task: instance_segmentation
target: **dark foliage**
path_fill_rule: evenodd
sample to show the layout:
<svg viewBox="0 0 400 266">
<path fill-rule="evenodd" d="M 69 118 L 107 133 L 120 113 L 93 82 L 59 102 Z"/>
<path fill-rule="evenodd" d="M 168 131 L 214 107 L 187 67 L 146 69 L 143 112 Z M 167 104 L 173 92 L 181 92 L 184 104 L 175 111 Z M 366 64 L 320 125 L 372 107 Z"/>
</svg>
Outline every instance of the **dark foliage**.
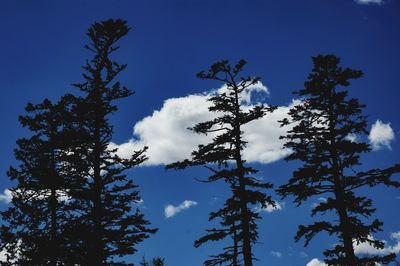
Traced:
<svg viewBox="0 0 400 266">
<path fill-rule="evenodd" d="M 141 266 L 165 266 L 165 259 L 160 257 L 156 257 L 151 260 L 151 262 L 146 261 L 146 259 L 143 255 L 142 259 L 139 264 Z"/>
<path fill-rule="evenodd" d="M 10 179 L 17 182 L 16 186 L 11 189 L 12 195 L 12 206 L 5 211 L 1 213 L 3 224 L 1 230 L 2 247 L 9 255 L 4 265 L 62 265 L 76 258 L 76 254 L 68 242 L 67 228 L 68 222 L 74 215 L 70 208 L 69 191 L 80 185 L 79 181 L 76 177 L 76 172 L 70 170 L 70 161 L 74 159 L 72 150 L 71 141 L 77 137 L 75 129 L 71 125 L 72 117 L 68 108 L 72 96 L 66 95 L 59 103 L 53 104 L 47 99 L 40 104 L 34 105 L 29 103 L 26 108 L 27 114 L 19 118 L 21 124 L 32 132 L 31 137 L 19 139 L 17 143 L 18 147 L 15 151 L 15 157 L 20 163 L 18 168 L 11 167 L 8 173 Z"/>
<path fill-rule="evenodd" d="M 20 117 L 21 124 L 32 132 L 32 137 L 18 140 L 15 155 L 20 164 L 18 168 L 11 168 L 8 174 L 12 180 L 17 181 L 17 186 L 11 189 L 13 195 L 12 206 L 2 214 L 3 224 L 1 230 L 1 248 L 5 248 L 10 255 L 7 265 L 133 265 L 124 262 L 122 258 L 135 252 L 135 246 L 157 230 L 149 228 L 149 223 L 138 209 L 134 207 L 134 203 L 141 201 L 136 186 L 123 172 L 147 160 L 145 153 L 147 148 L 137 151 L 128 159 L 119 158 L 109 147 L 113 132 L 108 117 L 118 109 L 113 101 L 132 95 L 132 92 L 115 81 L 116 76 L 127 67 L 110 59 L 110 55 L 118 50 L 117 41 L 130 31 L 123 20 L 108 20 L 92 25 L 87 34 L 92 42 L 85 47 L 93 52 L 94 56 L 84 67 L 84 83 L 74 85 L 81 91 L 80 96 L 66 95 L 55 105 L 47 100 L 38 105 L 28 104 L 26 110 L 29 114 Z"/>
<path fill-rule="evenodd" d="M 116 155 L 114 150 L 109 150 L 109 144 L 112 138 L 113 130 L 108 120 L 109 115 L 118 110 L 113 101 L 130 96 L 133 92 L 115 80 L 116 76 L 126 68 L 126 64 L 120 64 L 114 61 L 109 56 L 120 48 L 116 44 L 129 30 L 124 20 L 109 20 L 93 24 L 87 34 L 92 42 L 85 47 L 95 55 L 84 67 L 84 82 L 74 85 L 85 95 L 77 100 L 76 109 L 79 124 L 82 131 L 81 144 L 85 147 L 79 155 L 80 160 L 75 162 L 78 169 L 85 169 L 85 175 L 81 177 L 86 180 L 85 185 L 79 190 L 74 190 L 75 207 L 78 212 L 82 214 L 76 222 L 74 234 L 82 239 L 84 265 L 128 265 L 116 258 L 132 254 L 136 251 L 135 246 L 157 230 L 148 228 L 149 223 L 138 209 L 134 210 L 132 204 L 140 201 L 136 185 L 123 172 L 140 164 L 147 159 L 145 152 L 147 147 L 133 153 L 130 159 L 123 159 Z"/>
<path fill-rule="evenodd" d="M 381 184 L 398 187 L 400 183 L 392 180 L 391 176 L 395 173 L 400 171 L 400 164 L 386 169 L 374 169 L 366 171 L 357 171 L 353 168 L 360 165 L 360 155 L 371 151 L 368 144 L 360 140 L 352 141 L 348 137 L 354 134 L 359 138 L 368 133 L 366 118 L 362 113 L 363 106 L 357 99 L 348 97 L 348 91 L 344 89 L 350 85 L 350 80 L 362 77 L 362 71 L 339 67 L 340 59 L 333 55 L 320 55 L 313 58 L 314 67 L 303 88 L 295 93 L 301 97 L 302 102 L 289 111 L 290 119 L 284 119 L 281 125 L 293 125 L 292 129 L 283 138 L 287 141 L 285 147 L 294 150 L 285 160 L 300 160 L 303 164 L 293 175 L 289 182 L 278 189 L 279 194 L 285 197 L 291 195 L 295 197 L 295 202 L 299 205 L 313 196 L 320 195 L 328 198 L 312 209 L 312 216 L 332 211 L 337 217 L 337 221 L 318 221 L 310 225 L 301 225 L 295 237 L 296 241 L 305 238 L 305 246 L 316 235 L 322 231 L 338 237 L 340 242 L 332 248 L 325 251 L 325 262 L 329 265 L 374 265 L 378 263 L 386 264 L 394 259 L 394 253 L 384 256 L 356 257 L 352 244 L 367 243 L 379 249 L 384 248 L 384 242 L 370 238 L 373 233 L 381 230 L 383 223 L 376 219 L 368 223 L 367 218 L 371 217 L 375 210 L 372 206 L 371 199 L 356 194 L 356 190 L 361 187 L 371 187 Z"/>
<path fill-rule="evenodd" d="M 275 202 L 263 191 L 272 187 L 271 183 L 263 183 L 252 176 L 258 171 L 246 165 L 242 152 L 246 145 L 243 136 L 242 126 L 261 117 L 275 109 L 269 106 L 257 105 L 251 108 L 243 108 L 243 103 L 241 97 L 242 93 L 251 86 L 257 84 L 260 79 L 255 77 L 242 77 L 238 76 L 247 62 L 241 60 L 233 67 L 226 61 L 220 61 L 211 66 L 208 72 L 199 72 L 198 77 L 202 79 L 222 81 L 226 86 L 226 92 L 214 95 L 207 100 L 212 104 L 208 110 L 215 114 L 216 118 L 195 125 L 191 130 L 199 134 L 216 134 L 211 143 L 204 145 L 199 145 L 198 150 L 192 152 L 192 159 L 169 164 L 166 168 L 183 169 L 190 166 L 204 166 L 213 173 L 206 182 L 213 182 L 222 180 L 229 184 L 232 194 L 230 198 L 226 200 L 224 207 L 217 211 L 210 214 L 210 220 L 220 219 L 221 229 L 214 229 L 207 230 L 207 234 L 195 242 L 195 246 L 197 247 L 208 241 L 217 241 L 227 238 L 232 239 L 232 245 L 225 248 L 222 253 L 212 257 L 203 264 L 210 266 L 215 265 L 238 265 L 242 263 L 246 266 L 251 266 L 253 262 L 252 245 L 257 241 L 258 237 L 256 220 L 261 218 L 258 212 L 254 211 L 254 206 L 259 205 L 263 207 L 270 205 L 275 206 Z"/>
</svg>

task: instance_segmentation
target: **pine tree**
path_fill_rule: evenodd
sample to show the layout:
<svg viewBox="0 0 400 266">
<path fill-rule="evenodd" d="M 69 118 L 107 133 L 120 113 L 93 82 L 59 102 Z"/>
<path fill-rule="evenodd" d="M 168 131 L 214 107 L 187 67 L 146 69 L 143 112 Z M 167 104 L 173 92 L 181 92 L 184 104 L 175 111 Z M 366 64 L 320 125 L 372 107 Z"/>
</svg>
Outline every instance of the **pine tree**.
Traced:
<svg viewBox="0 0 400 266">
<path fill-rule="evenodd" d="M 129 265 L 115 258 L 133 254 L 136 250 L 135 246 L 157 230 L 148 227 L 149 223 L 138 209 L 134 210 L 134 203 L 141 201 L 136 186 L 123 172 L 144 162 L 147 158 L 145 154 L 147 147 L 133 153 L 131 159 L 123 159 L 116 155 L 114 150 L 110 150 L 109 146 L 113 133 L 113 129 L 109 122 L 109 116 L 118 109 L 114 102 L 119 99 L 126 98 L 134 93 L 115 80 L 116 76 L 126 68 L 126 64 L 120 64 L 114 61 L 109 56 L 120 48 L 115 44 L 130 31 L 125 21 L 111 19 L 98 23 L 94 23 L 87 33 L 91 42 L 85 47 L 94 54 L 93 58 L 84 65 L 83 83 L 75 84 L 83 96 L 78 99 L 76 105 L 77 122 L 82 130 L 81 143 L 84 147 L 79 155 L 79 160 L 75 162 L 75 167 L 86 170 L 82 179 L 86 180 L 85 185 L 79 190 L 73 190 L 76 210 L 83 215 L 75 222 L 76 226 L 74 234 L 82 239 L 83 265 Z"/>
<path fill-rule="evenodd" d="M 34 105 L 29 103 L 26 108 L 27 114 L 19 117 L 21 124 L 32 132 L 32 137 L 19 139 L 17 143 L 18 147 L 15 151 L 15 157 L 20 163 L 18 168 L 11 167 L 8 174 L 11 180 L 17 182 L 16 186 L 12 188 L 12 206 L 5 211 L 1 213 L 3 224 L 1 230 L 1 238 L 3 247 L 10 256 L 4 264 L 9 265 L 65 265 L 65 262 L 75 257 L 74 250 L 68 247 L 65 229 L 72 214 L 69 210 L 68 193 L 75 183 L 75 179 L 68 170 L 69 152 L 70 141 L 74 131 L 70 126 L 69 121 L 70 116 L 67 108 L 70 97 L 66 95 L 59 103 L 53 104 L 47 99 L 40 104 Z"/>
<path fill-rule="evenodd" d="M 246 62 L 242 60 L 232 67 L 227 61 L 221 61 L 213 64 L 207 73 L 203 71 L 197 75 L 200 79 L 221 81 L 226 85 L 226 92 L 212 96 L 208 101 L 212 103 L 209 111 L 216 114 L 216 118 L 195 125 L 192 129 L 195 133 L 204 134 L 217 133 L 212 142 L 205 145 L 199 145 L 198 150 L 193 151 L 191 160 L 186 160 L 168 165 L 167 168 L 182 169 L 191 166 L 203 166 L 213 172 L 206 182 L 212 182 L 223 180 L 228 183 L 232 193 L 232 197 L 226 201 L 225 207 L 218 211 L 210 214 L 210 220 L 220 218 L 223 229 L 211 229 L 206 236 L 195 242 L 195 247 L 209 240 L 220 240 L 229 235 L 234 243 L 232 247 L 228 247 L 226 251 L 205 262 L 206 265 L 215 265 L 219 262 L 231 260 L 230 265 L 238 265 L 239 261 L 236 255 L 242 254 L 244 266 L 251 266 L 253 262 L 252 246 L 258 238 L 256 220 L 260 219 L 260 215 L 251 207 L 258 204 L 264 207 L 268 205 L 275 205 L 274 201 L 262 190 L 271 188 L 272 184 L 263 182 L 251 176 L 258 171 L 246 164 L 242 152 L 246 145 L 243 136 L 242 126 L 263 116 L 275 109 L 269 106 L 257 105 L 252 108 L 243 108 L 242 93 L 250 86 L 257 84 L 260 79 L 256 77 L 238 77 Z"/>
<path fill-rule="evenodd" d="M 325 262 L 329 265 L 376 265 L 375 263 L 388 263 L 394 259 L 394 254 L 383 256 L 357 257 L 354 251 L 353 244 L 367 243 L 378 249 L 384 248 L 384 242 L 371 238 L 372 234 L 381 230 L 383 223 L 376 219 L 367 224 L 366 218 L 371 217 L 375 211 L 370 198 L 356 194 L 357 189 L 363 187 L 371 187 L 381 184 L 398 187 L 400 183 L 392 180 L 391 176 L 395 173 L 400 171 L 400 164 L 386 169 L 374 169 L 366 171 L 355 171 L 354 167 L 361 165 L 360 155 L 371 151 L 369 145 L 361 140 L 362 135 L 367 134 L 367 124 L 366 117 L 361 113 L 364 107 L 357 99 L 349 97 L 346 89 L 350 84 L 350 80 L 362 77 L 362 71 L 343 68 L 339 65 L 341 60 L 333 55 L 320 55 L 313 58 L 314 67 L 303 88 L 295 93 L 300 97 L 301 103 L 292 108 L 289 112 L 290 118 L 282 120 L 282 125 L 294 125 L 283 138 L 286 142 L 285 147 L 294 151 L 285 160 L 299 160 L 304 164 L 295 172 L 289 182 L 278 189 L 278 193 L 285 197 L 291 195 L 295 197 L 295 203 L 300 205 L 313 196 L 323 196 L 328 199 L 313 208 L 311 215 L 323 214 L 327 212 L 332 212 L 337 215 L 337 222 L 324 220 L 316 222 L 310 225 L 300 225 L 295 240 L 298 241 L 303 237 L 307 246 L 314 236 L 322 232 L 337 236 L 340 242 L 331 249 L 324 250 Z M 357 136 L 358 140 L 352 141 L 348 136 Z"/>
<path fill-rule="evenodd" d="M 146 259 L 144 255 L 139 263 L 140 266 L 165 266 L 165 259 L 161 257 L 154 257 L 151 261 L 151 265 Z"/>
<path fill-rule="evenodd" d="M 156 257 L 152 259 L 152 265 L 155 266 L 165 266 L 165 259 L 161 257 Z"/>
<path fill-rule="evenodd" d="M 143 256 L 141 261 L 140 262 L 140 266 L 150 266 L 150 265 L 146 260 L 145 256 Z"/>
</svg>

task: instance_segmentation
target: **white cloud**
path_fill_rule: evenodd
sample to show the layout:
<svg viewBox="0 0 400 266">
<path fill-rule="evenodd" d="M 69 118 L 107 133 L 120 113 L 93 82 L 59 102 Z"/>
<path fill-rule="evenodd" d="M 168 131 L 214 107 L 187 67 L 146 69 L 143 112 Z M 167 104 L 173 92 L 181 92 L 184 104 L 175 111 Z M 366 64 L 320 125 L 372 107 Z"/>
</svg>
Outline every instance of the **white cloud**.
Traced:
<svg viewBox="0 0 400 266">
<path fill-rule="evenodd" d="M 1 252 L 0 250 L 0 262 L 6 262 L 6 250 L 2 250 Z"/>
<path fill-rule="evenodd" d="M 285 202 L 278 203 L 280 202 L 275 201 L 276 205 L 275 206 L 269 205 L 267 205 L 267 207 L 262 208 L 261 205 L 259 205 L 254 208 L 254 211 L 259 212 L 264 212 L 271 213 L 275 211 L 280 211 L 284 208 Z"/>
<path fill-rule="evenodd" d="M 399 241 L 400 241 L 400 231 L 392 233 L 391 234 L 391 238 L 396 240 Z"/>
<path fill-rule="evenodd" d="M 308 266 L 327 266 L 327 264 L 326 264 L 322 261 L 318 260 L 320 259 L 315 258 L 313 259 L 305 265 Z"/>
<path fill-rule="evenodd" d="M 384 1 L 382 0 L 355 0 L 356 3 L 365 5 L 372 4 L 383 4 Z"/>
<path fill-rule="evenodd" d="M 380 120 L 378 119 L 372 126 L 369 136 L 369 139 L 373 149 L 378 150 L 384 147 L 391 149 L 391 145 L 390 147 L 391 142 L 395 139 L 394 132 L 390 124 L 391 123 L 384 123 Z"/>
<path fill-rule="evenodd" d="M 144 200 L 141 198 L 140 200 L 135 202 L 136 205 L 139 206 L 140 206 L 144 204 Z"/>
<path fill-rule="evenodd" d="M 357 142 L 358 140 L 358 136 L 356 134 L 352 133 L 348 134 L 345 138 L 347 140 L 353 142 Z"/>
<path fill-rule="evenodd" d="M 203 135 L 197 134 L 187 129 L 200 122 L 206 121 L 214 118 L 216 115 L 208 111 L 210 104 L 207 99 L 217 92 L 220 93 L 226 91 L 226 86 L 222 86 L 221 88 L 207 93 L 190 95 L 183 97 L 167 99 L 159 110 L 154 111 L 153 114 L 144 118 L 133 126 L 133 138 L 122 144 L 110 143 L 110 149 L 118 148 L 117 154 L 126 158 L 130 156 L 134 150 L 138 150 L 145 146 L 149 147 L 147 154 L 149 158 L 144 165 L 162 165 L 185 159 L 190 158 L 191 152 L 196 149 L 199 144 L 209 143 L 215 134 Z M 284 142 L 278 138 L 286 133 L 287 128 L 281 128 L 277 121 L 286 117 L 289 109 L 295 102 L 288 106 L 281 106 L 273 113 L 269 114 L 258 120 L 249 123 L 243 127 L 244 134 L 244 138 L 248 143 L 246 148 L 243 153 L 244 159 L 250 162 L 270 163 L 280 159 L 289 154 L 289 150 L 281 148 Z M 248 88 L 242 95 L 242 101 L 245 108 L 252 108 L 251 102 L 254 102 L 257 95 L 268 95 L 269 91 L 261 82 Z"/>
<path fill-rule="evenodd" d="M 167 205 L 164 210 L 164 214 L 166 218 L 170 218 L 180 212 L 188 209 L 193 206 L 196 206 L 198 203 L 194 201 L 188 200 L 186 200 L 177 206 L 174 206 L 170 204 Z"/>
<path fill-rule="evenodd" d="M 327 199 L 323 197 L 319 197 L 317 200 L 317 202 L 313 203 L 311 206 L 314 208 L 320 205 L 320 203 L 328 202 L 327 201 Z"/>
<path fill-rule="evenodd" d="M 282 253 L 277 251 L 271 251 L 270 254 L 275 257 L 280 258 L 282 257 Z"/>
<path fill-rule="evenodd" d="M 387 241 L 383 241 L 385 244 L 385 248 L 381 249 L 378 249 L 372 246 L 368 243 L 366 242 L 360 243 L 358 244 L 354 243 L 354 250 L 356 254 L 380 255 L 385 255 L 390 253 L 394 253 L 396 254 L 400 253 L 400 231 L 391 234 L 391 238 L 397 242 L 392 245 L 387 245 Z M 371 235 L 370 238 L 372 240 L 374 239 Z"/>
<path fill-rule="evenodd" d="M 276 211 L 281 211 L 283 208 L 285 204 L 285 202 L 280 202 L 282 203 L 276 202 L 276 205 L 275 206 L 269 205 L 265 208 L 262 208 L 262 212 L 263 211 L 270 213 Z"/>
<path fill-rule="evenodd" d="M 6 189 L 2 192 L 4 193 L 0 193 L 0 202 L 3 202 L 8 204 L 9 203 L 12 201 L 12 192 L 8 189 Z"/>
</svg>

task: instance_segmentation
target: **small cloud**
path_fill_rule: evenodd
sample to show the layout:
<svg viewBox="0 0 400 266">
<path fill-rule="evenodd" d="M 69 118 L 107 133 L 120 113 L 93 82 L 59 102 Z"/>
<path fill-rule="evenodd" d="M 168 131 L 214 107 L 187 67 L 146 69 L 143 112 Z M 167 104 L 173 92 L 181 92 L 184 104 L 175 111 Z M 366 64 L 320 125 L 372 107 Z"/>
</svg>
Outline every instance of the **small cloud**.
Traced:
<svg viewBox="0 0 400 266">
<path fill-rule="evenodd" d="M 6 189 L 2 192 L 4 193 L 0 193 L 0 202 L 3 202 L 7 204 L 11 202 L 12 200 L 12 194 L 11 190 L 7 189 Z"/>
<path fill-rule="evenodd" d="M 308 254 L 304 252 L 299 252 L 299 256 L 303 258 L 307 258 L 308 256 Z"/>
<path fill-rule="evenodd" d="M 369 136 L 369 139 L 373 149 L 378 150 L 384 147 L 391 149 L 391 143 L 395 138 L 394 132 L 390 124 L 391 123 L 384 123 L 380 120 L 378 119 L 372 126 Z"/>
<path fill-rule="evenodd" d="M 144 203 L 144 201 L 141 197 L 140 200 L 139 200 L 134 203 L 138 206 L 142 206 Z"/>
<path fill-rule="evenodd" d="M 282 257 L 282 253 L 277 251 L 271 251 L 270 254 L 275 257 L 280 258 Z"/>
<path fill-rule="evenodd" d="M 214 205 L 215 203 L 219 201 L 219 198 L 215 196 L 211 198 L 208 202 L 210 205 Z"/>
<path fill-rule="evenodd" d="M 382 4 L 385 2 L 382 0 L 355 0 L 355 2 L 362 5 L 377 4 Z"/>
<path fill-rule="evenodd" d="M 259 212 L 264 212 L 271 213 L 275 211 L 280 211 L 284 208 L 285 204 L 285 202 L 280 202 L 280 203 L 276 201 L 275 204 L 276 204 L 275 206 L 269 205 L 266 206 L 268 207 L 261 207 L 261 205 L 256 206 L 254 209 L 254 211 Z"/>
<path fill-rule="evenodd" d="M 308 266 L 327 266 L 327 264 L 326 264 L 322 261 L 318 260 L 320 259 L 315 258 L 313 259 L 305 265 Z"/>
<path fill-rule="evenodd" d="M 317 200 L 319 201 L 317 202 L 316 202 L 311 205 L 313 208 L 317 207 L 320 203 L 325 202 L 327 202 L 327 199 L 323 197 L 319 197 Z"/>
<path fill-rule="evenodd" d="M 176 215 L 176 214 L 180 212 L 188 209 L 193 206 L 196 206 L 198 203 L 194 201 L 188 200 L 186 200 L 177 206 L 174 206 L 170 204 L 167 205 L 164 210 L 164 214 L 167 219 L 172 217 Z"/>
<path fill-rule="evenodd" d="M 357 142 L 358 138 L 356 134 L 352 133 L 348 134 L 345 138 L 347 140 L 353 142 Z"/>
</svg>

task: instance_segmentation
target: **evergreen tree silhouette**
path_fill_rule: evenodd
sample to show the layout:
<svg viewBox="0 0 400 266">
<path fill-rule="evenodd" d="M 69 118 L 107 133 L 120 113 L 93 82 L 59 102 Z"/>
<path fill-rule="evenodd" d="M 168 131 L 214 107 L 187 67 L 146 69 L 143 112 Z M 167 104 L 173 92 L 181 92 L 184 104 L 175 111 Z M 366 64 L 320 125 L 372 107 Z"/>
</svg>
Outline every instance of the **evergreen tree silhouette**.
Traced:
<svg viewBox="0 0 400 266">
<path fill-rule="evenodd" d="M 165 266 L 165 259 L 160 257 L 156 257 L 152 259 L 152 265 L 155 266 Z"/>
<path fill-rule="evenodd" d="M 139 263 L 140 266 L 165 266 L 165 259 L 161 257 L 154 257 L 151 261 L 151 263 L 147 262 L 145 257 L 144 255 Z"/>
<path fill-rule="evenodd" d="M 369 223 L 366 218 L 371 217 L 375 210 L 372 206 L 372 200 L 368 197 L 357 195 L 356 190 L 362 187 L 371 187 L 381 184 L 398 187 L 400 183 L 392 180 L 391 176 L 395 173 L 400 171 L 400 164 L 386 169 L 374 169 L 366 171 L 355 171 L 354 167 L 361 165 L 360 155 L 371 151 L 369 145 L 361 140 L 351 141 L 349 137 L 354 134 L 359 137 L 367 134 L 367 121 L 362 111 L 365 106 L 359 103 L 358 99 L 350 98 L 346 89 L 350 84 L 350 80 L 362 77 L 362 71 L 341 67 L 339 58 L 333 55 L 319 55 L 313 58 L 314 67 L 303 88 L 295 93 L 300 97 L 301 102 L 289 111 L 290 118 L 282 120 L 282 125 L 293 125 L 292 129 L 282 138 L 286 140 L 285 147 L 294 151 L 285 160 L 298 160 L 302 162 L 302 166 L 294 172 L 289 182 L 278 189 L 278 193 L 284 197 L 294 195 L 294 202 L 300 205 L 313 196 L 325 196 L 327 200 L 318 204 L 312 211 L 311 216 L 332 212 L 337 216 L 337 221 L 320 220 L 310 225 L 300 225 L 296 237 L 296 242 L 305 237 L 305 246 L 319 233 L 323 232 L 337 236 L 340 242 L 332 248 L 324 251 L 325 261 L 328 265 L 343 265 L 350 266 L 385 264 L 395 259 L 395 254 L 357 257 L 354 251 L 353 244 L 367 243 L 378 249 L 384 248 L 384 242 L 372 239 L 370 235 L 381 230 L 383 223 L 376 219 Z"/>
<path fill-rule="evenodd" d="M 206 182 L 214 182 L 222 179 L 229 184 L 233 196 L 225 202 L 225 206 L 218 211 L 210 214 L 210 220 L 220 218 L 222 229 L 209 229 L 206 235 L 194 243 L 196 247 L 207 241 L 217 241 L 229 236 L 233 241 L 233 245 L 225 249 L 223 253 L 212 257 L 204 265 L 214 265 L 229 261 L 230 265 L 238 265 L 240 259 L 236 256 L 242 254 L 244 266 L 251 266 L 253 262 L 252 246 L 256 241 L 258 237 L 256 220 L 261 216 L 252 207 L 258 204 L 264 207 L 271 205 L 275 206 L 275 202 L 262 190 L 272 188 L 272 183 L 263 183 L 259 180 L 250 176 L 258 171 L 246 165 L 242 152 L 246 145 L 243 136 L 242 126 L 250 122 L 261 118 L 268 112 L 274 111 L 274 107 L 257 105 L 252 108 L 243 108 L 242 93 L 250 86 L 257 84 L 260 79 L 256 77 L 240 77 L 239 75 L 246 63 L 244 60 L 240 60 L 233 68 L 228 61 L 221 61 L 213 64 L 207 72 L 202 71 L 197 75 L 200 79 L 221 81 L 226 85 L 226 92 L 212 96 L 208 101 L 212 103 L 209 111 L 215 114 L 216 118 L 195 125 L 192 129 L 195 133 L 204 134 L 218 133 L 211 142 L 205 145 L 199 145 L 198 150 L 192 152 L 192 159 L 170 164 L 166 168 L 183 169 L 190 166 L 204 166 L 213 173 Z"/>
<path fill-rule="evenodd" d="M 145 152 L 147 147 L 133 153 L 130 159 L 123 159 L 118 156 L 108 147 L 113 135 L 113 129 L 109 122 L 109 116 L 118 109 L 114 102 L 119 99 L 126 98 L 134 93 L 115 80 L 116 76 L 126 68 L 126 64 L 119 64 L 111 59 L 110 55 L 118 50 L 117 42 L 128 33 L 129 29 L 124 21 L 119 19 L 115 20 L 110 19 L 92 25 L 87 33 L 91 42 L 85 47 L 95 55 L 84 67 L 85 72 L 83 76 L 85 82 L 73 85 L 81 91 L 82 96 L 78 99 L 76 104 L 77 122 L 82 129 L 81 144 L 86 148 L 81 150 L 80 159 L 74 163 L 77 169 L 86 169 L 85 174 L 82 178 L 86 181 L 80 190 L 74 190 L 74 199 L 76 211 L 82 214 L 77 222 L 74 234 L 82 239 L 83 265 L 131 265 L 117 258 L 132 254 L 136 251 L 135 246 L 158 230 L 149 228 L 150 223 L 138 209 L 134 210 L 133 203 L 141 201 L 136 186 L 123 172 L 140 164 L 147 159 Z"/>
<path fill-rule="evenodd" d="M 143 256 L 141 261 L 140 262 L 140 266 L 150 266 L 150 265 L 146 260 L 145 256 Z"/>
<path fill-rule="evenodd" d="M 70 98 L 67 94 L 58 104 L 53 104 L 47 99 L 40 104 L 34 105 L 29 103 L 26 108 L 27 114 L 19 117 L 20 123 L 31 131 L 32 135 L 28 138 L 22 138 L 17 141 L 18 147 L 15 151 L 15 157 L 20 163 L 18 168 L 10 167 L 8 174 L 11 180 L 16 181 L 17 185 L 11 189 L 12 193 L 12 206 L 1 214 L 3 222 L 1 229 L 1 239 L 2 247 L 9 255 L 3 265 L 64 265 L 65 261 L 73 260 L 75 256 L 75 250 L 71 249 L 68 243 L 65 229 L 73 214 L 70 210 L 69 201 L 69 192 L 74 186 L 78 186 L 77 180 L 68 169 L 70 157 L 70 141 L 75 131 L 70 125 L 71 117 L 67 106 Z"/>
</svg>

